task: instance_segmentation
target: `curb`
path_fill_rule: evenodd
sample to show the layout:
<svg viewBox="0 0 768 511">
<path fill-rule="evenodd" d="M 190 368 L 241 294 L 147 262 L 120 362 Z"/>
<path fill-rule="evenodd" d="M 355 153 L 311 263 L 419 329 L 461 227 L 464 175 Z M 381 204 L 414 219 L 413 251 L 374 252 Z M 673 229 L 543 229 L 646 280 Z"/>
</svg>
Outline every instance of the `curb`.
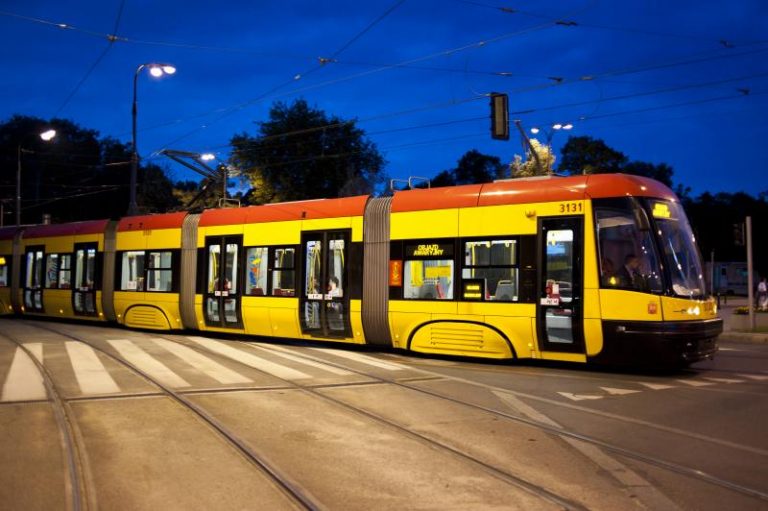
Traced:
<svg viewBox="0 0 768 511">
<path fill-rule="evenodd" d="M 743 332 L 725 331 L 718 338 L 718 342 L 728 342 L 754 344 L 768 344 L 768 333 L 755 333 Z"/>
</svg>

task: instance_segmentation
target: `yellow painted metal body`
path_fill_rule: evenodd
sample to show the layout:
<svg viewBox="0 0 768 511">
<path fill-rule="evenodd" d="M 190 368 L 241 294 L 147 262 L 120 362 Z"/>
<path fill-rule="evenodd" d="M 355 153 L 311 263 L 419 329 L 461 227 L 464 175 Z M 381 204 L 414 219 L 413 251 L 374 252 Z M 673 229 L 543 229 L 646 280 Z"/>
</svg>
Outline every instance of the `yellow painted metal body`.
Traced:
<svg viewBox="0 0 768 511">
<path fill-rule="evenodd" d="M 114 305 L 117 321 L 127 327 L 156 330 L 182 329 L 179 305 L 179 293 L 152 292 L 138 291 L 119 291 L 119 284 L 114 293 Z M 116 236 L 116 252 L 127 251 L 164 250 L 179 250 L 181 246 L 181 228 L 170 228 L 168 229 L 153 229 L 125 231 L 118 232 Z M 117 259 L 115 263 L 117 269 L 123 263 Z"/>
<path fill-rule="evenodd" d="M 426 353 L 499 359 L 517 357 L 586 362 L 586 354 L 580 354 L 539 351 L 536 329 L 536 304 L 449 301 L 445 302 L 401 300 L 391 300 L 389 306 L 389 321 L 395 347 Z M 539 217 L 563 216 L 559 202 L 553 202 L 392 213 L 391 222 L 391 239 L 398 240 L 467 237 L 536 235 Z M 597 300 L 597 277 L 594 235 L 590 226 L 585 226 L 585 305 L 585 327 L 587 354 L 598 353 L 602 345 L 600 310 Z M 578 216 L 592 219 L 590 201 L 570 201 L 580 206 Z"/>
<path fill-rule="evenodd" d="M 245 296 L 241 297 L 241 306 L 243 329 L 223 328 L 207 325 L 204 320 L 203 295 L 197 294 L 195 298 L 195 307 L 199 329 L 204 331 L 238 333 L 250 335 L 364 344 L 365 340 L 362 325 L 360 300 L 350 300 L 350 314 L 352 337 L 345 338 L 312 336 L 302 333 L 299 321 L 299 297 Z M 243 236 L 243 246 L 248 247 L 259 247 L 289 245 L 296 246 L 301 243 L 302 232 L 351 229 L 351 242 L 361 242 L 363 238 L 363 216 L 292 221 L 271 222 L 237 225 L 201 226 L 198 230 L 197 248 L 204 248 L 208 236 Z M 297 267 L 304 263 L 296 259 Z"/>
<path fill-rule="evenodd" d="M 21 310 L 25 315 L 70 318 L 92 321 L 105 321 L 102 306 L 102 292 L 97 290 L 95 294 L 95 303 L 96 315 L 85 315 L 75 314 L 72 301 L 72 289 L 43 289 L 42 293 L 43 301 L 43 312 L 28 311 L 22 304 Z M 75 244 L 88 243 L 97 243 L 97 252 L 102 253 L 104 249 L 104 234 L 89 234 L 43 237 L 39 238 L 21 238 L 21 268 L 17 269 L 24 275 L 25 257 L 27 247 L 44 246 L 44 254 L 73 254 Z M 23 304 L 23 293 L 24 283 L 22 278 L 19 293 L 19 302 Z M 75 269 L 73 260 L 72 265 L 72 275 L 74 280 Z"/>
</svg>

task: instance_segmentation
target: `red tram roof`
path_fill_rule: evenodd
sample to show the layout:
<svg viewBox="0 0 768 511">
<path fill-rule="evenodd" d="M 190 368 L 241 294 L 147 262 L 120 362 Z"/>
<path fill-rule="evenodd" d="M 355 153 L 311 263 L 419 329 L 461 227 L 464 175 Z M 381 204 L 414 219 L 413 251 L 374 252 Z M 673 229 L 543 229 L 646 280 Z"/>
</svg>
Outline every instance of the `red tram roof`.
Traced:
<svg viewBox="0 0 768 511">
<path fill-rule="evenodd" d="M 594 175 L 564 177 L 552 176 L 537 178 L 514 179 L 478 185 L 413 190 L 397 192 L 392 200 L 392 212 L 401 212 L 464 207 L 579 200 L 587 198 L 599 198 L 629 196 L 640 196 L 653 197 L 677 201 L 675 194 L 666 186 L 652 179 L 627 174 L 592 174 Z"/>
<path fill-rule="evenodd" d="M 333 218 L 363 215 L 368 196 L 351 197 L 334 199 L 327 199 L 271 204 L 229 209 L 215 209 L 207 210 L 202 213 L 199 225 L 204 226 L 229 225 L 255 223 L 313 219 Z"/>
<path fill-rule="evenodd" d="M 173 213 L 125 217 L 120 220 L 116 231 L 120 232 L 142 230 L 162 229 L 181 228 L 188 213 L 184 212 Z"/>
<path fill-rule="evenodd" d="M 98 220 L 78 222 L 62 224 L 56 224 L 38 225 L 24 229 L 24 238 L 40 238 L 47 237 L 68 236 L 105 233 L 104 232 L 110 220 Z"/>
</svg>

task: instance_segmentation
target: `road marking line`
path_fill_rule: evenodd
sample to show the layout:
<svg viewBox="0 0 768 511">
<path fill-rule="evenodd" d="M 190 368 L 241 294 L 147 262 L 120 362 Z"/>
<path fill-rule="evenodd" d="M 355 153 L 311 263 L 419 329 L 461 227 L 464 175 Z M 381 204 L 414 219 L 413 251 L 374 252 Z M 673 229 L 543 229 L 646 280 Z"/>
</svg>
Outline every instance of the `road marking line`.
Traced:
<svg viewBox="0 0 768 511">
<path fill-rule="evenodd" d="M 642 382 L 638 382 L 639 384 L 644 386 L 653 390 L 663 390 L 668 389 L 675 388 L 675 386 L 660 384 Z"/>
<path fill-rule="evenodd" d="M 102 363 L 95 352 L 91 347 L 79 342 L 67 341 L 65 347 L 67 352 L 79 386 L 82 393 L 86 395 L 119 393 L 120 389 Z"/>
<path fill-rule="evenodd" d="M 163 384 L 174 388 L 183 387 L 189 387 L 190 384 L 152 356 L 144 351 L 131 341 L 124 339 L 118 340 L 107 340 L 120 354 L 123 358 Z"/>
<path fill-rule="evenodd" d="M 24 345 L 40 363 L 43 364 L 43 347 L 42 343 L 38 342 L 31 343 L 25 343 Z"/>
<path fill-rule="evenodd" d="M 152 338 L 151 341 L 180 358 L 187 363 L 208 376 L 223 384 L 250 383 L 252 380 L 231 369 L 188 347 L 162 338 Z"/>
<path fill-rule="evenodd" d="M 561 392 L 557 392 L 558 394 L 574 401 L 589 400 L 598 400 L 603 398 L 605 396 L 599 395 L 579 395 L 571 393 Z"/>
<path fill-rule="evenodd" d="M 280 378 L 289 380 L 304 379 L 310 378 L 310 375 L 302 372 L 270 361 L 252 354 L 250 354 L 221 342 L 202 337 L 191 336 L 187 338 L 212 351 L 223 355 L 254 368 Z"/>
<path fill-rule="evenodd" d="M 694 387 L 700 387 L 705 386 L 714 385 L 714 383 L 694 380 L 677 380 L 678 382 Z"/>
<path fill-rule="evenodd" d="M 250 346 L 257 349 L 269 352 L 274 355 L 278 356 L 310 366 L 315 367 L 334 374 L 346 376 L 354 374 L 352 372 L 334 367 L 333 366 L 312 360 L 302 358 L 299 356 L 293 355 L 287 348 L 271 345 L 268 347 L 263 346 L 249 345 Z"/>
<path fill-rule="evenodd" d="M 737 379 L 720 378 L 710 377 L 705 377 L 705 379 L 713 381 L 719 383 L 724 383 L 728 384 L 737 383 L 744 383 L 745 380 Z"/>
<path fill-rule="evenodd" d="M 607 392 L 612 395 L 625 395 L 637 393 L 641 393 L 643 391 L 637 390 L 633 390 L 617 388 L 605 387 L 599 387 L 603 390 Z"/>
<path fill-rule="evenodd" d="M 759 375 L 751 374 L 738 374 L 738 376 L 758 381 L 763 381 L 768 380 L 768 376 Z"/>
<path fill-rule="evenodd" d="M 601 449 L 594 445 L 565 436 L 560 436 L 560 438 L 610 474 L 618 481 L 635 493 L 641 495 L 641 501 L 650 509 L 680 509 L 671 500 L 638 474 Z M 491 390 L 494 394 L 513 409 L 535 421 L 555 428 L 562 429 L 562 425 L 530 406 L 514 395 L 503 391 Z"/>
<path fill-rule="evenodd" d="M 11 401 L 20 401 L 43 400 L 47 400 L 47 393 L 43 382 L 43 378 L 34 362 L 25 351 L 21 347 L 17 347 L 0 397 L 0 401 L 6 402 Z M 33 353 L 36 358 L 42 359 L 42 343 L 30 343 L 26 345 Z"/>
<path fill-rule="evenodd" d="M 319 353 L 329 353 L 333 355 L 355 361 L 364 364 L 391 371 L 397 371 L 406 369 L 406 367 L 398 364 L 380 361 L 372 357 L 352 352 L 323 348 L 308 348 Z"/>
</svg>

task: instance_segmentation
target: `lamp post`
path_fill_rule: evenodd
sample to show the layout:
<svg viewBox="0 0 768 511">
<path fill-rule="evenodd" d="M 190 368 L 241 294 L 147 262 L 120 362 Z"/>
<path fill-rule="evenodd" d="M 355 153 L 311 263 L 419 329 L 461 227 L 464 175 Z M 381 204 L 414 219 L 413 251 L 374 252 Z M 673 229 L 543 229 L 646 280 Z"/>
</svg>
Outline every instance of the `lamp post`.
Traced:
<svg viewBox="0 0 768 511">
<path fill-rule="evenodd" d="M 166 74 L 171 75 L 176 72 L 176 68 L 170 64 L 152 63 L 146 63 L 138 66 L 135 71 L 133 82 L 132 123 L 132 149 L 131 162 L 130 185 L 130 198 L 129 202 L 128 215 L 137 215 L 138 209 L 136 197 L 137 177 L 139 158 L 136 141 L 137 107 L 137 88 L 138 76 L 144 68 L 149 69 L 150 74 L 154 77 L 158 78 Z"/>
<path fill-rule="evenodd" d="M 556 123 L 551 125 L 549 129 L 546 128 L 532 127 L 530 131 L 534 134 L 537 134 L 543 130 L 546 136 L 547 141 L 547 145 L 549 152 L 550 157 L 548 159 L 547 166 L 547 170 L 551 172 L 551 164 L 552 160 L 551 156 L 552 152 L 552 147 L 551 143 L 555 132 L 562 130 L 571 130 L 574 126 L 570 123 Z"/>
<path fill-rule="evenodd" d="M 22 159 L 22 153 L 29 153 L 33 152 L 23 149 L 21 143 L 17 147 L 17 163 L 16 186 L 16 208 L 15 208 L 16 224 L 17 228 L 21 223 L 21 181 Z M 47 142 L 53 139 L 56 135 L 56 132 L 53 128 L 39 134 L 39 135 L 42 140 Z"/>
</svg>

